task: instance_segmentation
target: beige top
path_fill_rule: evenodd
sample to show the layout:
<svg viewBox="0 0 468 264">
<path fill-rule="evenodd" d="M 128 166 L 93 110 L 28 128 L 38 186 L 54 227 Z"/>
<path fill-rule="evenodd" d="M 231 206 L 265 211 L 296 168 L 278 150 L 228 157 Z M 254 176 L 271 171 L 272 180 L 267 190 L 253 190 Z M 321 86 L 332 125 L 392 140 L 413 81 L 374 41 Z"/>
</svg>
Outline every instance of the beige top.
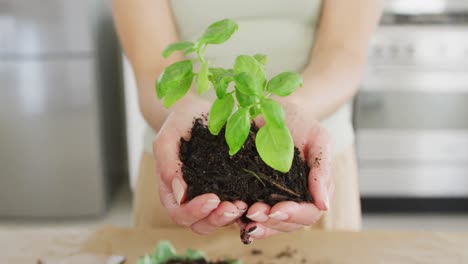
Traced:
<svg viewBox="0 0 468 264">
<path fill-rule="evenodd" d="M 180 38 L 184 40 L 196 40 L 208 25 L 215 21 L 227 18 L 235 20 L 239 26 L 239 30 L 233 35 L 231 39 L 221 45 L 210 45 L 207 50 L 206 57 L 210 64 L 219 67 L 231 67 L 237 55 L 246 54 L 265 53 L 268 57 L 268 62 L 266 66 L 266 74 L 269 79 L 282 71 L 294 71 L 301 72 L 308 63 L 309 55 L 313 45 L 317 26 L 321 11 L 321 0 L 296 0 L 292 1 L 276 0 L 196 0 L 172 0 L 171 4 L 175 20 L 177 25 Z M 333 152 L 336 156 L 354 141 L 354 137 L 351 119 L 351 107 L 348 103 L 331 116 L 321 122 L 329 132 L 333 141 Z M 145 136 L 145 150 L 151 153 L 155 133 L 148 127 Z M 205 96 L 211 100 L 215 99 L 214 91 L 210 90 Z"/>
</svg>

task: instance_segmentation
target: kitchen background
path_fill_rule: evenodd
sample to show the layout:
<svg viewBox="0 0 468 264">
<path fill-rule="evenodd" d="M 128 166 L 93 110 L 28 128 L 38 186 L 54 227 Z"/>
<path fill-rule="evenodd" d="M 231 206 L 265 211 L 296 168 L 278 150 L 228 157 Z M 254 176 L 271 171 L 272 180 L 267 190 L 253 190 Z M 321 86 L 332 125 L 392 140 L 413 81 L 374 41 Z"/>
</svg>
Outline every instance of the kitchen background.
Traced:
<svg viewBox="0 0 468 264">
<path fill-rule="evenodd" d="M 120 51 L 112 23 L 109 1 L 46 0 L 42 1 L 0 0 L 0 228 L 25 228 L 43 226 L 68 226 L 89 228 L 105 223 L 131 225 L 131 198 L 142 146 L 144 124 L 137 105 L 136 88 L 131 69 Z M 369 48 L 369 62 L 361 89 L 354 102 L 354 121 L 356 132 L 365 229 L 468 230 L 468 0 L 388 0 L 379 28 Z"/>
</svg>

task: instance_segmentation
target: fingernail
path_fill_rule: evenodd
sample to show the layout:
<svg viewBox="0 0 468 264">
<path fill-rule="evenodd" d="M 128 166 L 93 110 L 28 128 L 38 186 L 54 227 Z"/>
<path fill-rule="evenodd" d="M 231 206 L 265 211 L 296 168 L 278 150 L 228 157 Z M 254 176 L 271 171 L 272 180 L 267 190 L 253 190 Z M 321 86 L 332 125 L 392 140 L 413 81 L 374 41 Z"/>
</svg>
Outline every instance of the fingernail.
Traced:
<svg viewBox="0 0 468 264">
<path fill-rule="evenodd" d="M 237 217 L 239 214 L 239 212 L 224 212 L 224 216 L 228 218 L 230 218 Z"/>
<path fill-rule="evenodd" d="M 201 209 L 203 213 L 208 213 L 217 208 L 220 202 L 220 200 L 216 199 L 210 199 L 208 200 L 207 200 Z"/>
<path fill-rule="evenodd" d="M 323 202 L 326 208 L 326 210 L 329 210 L 330 206 L 330 203 L 329 198 L 327 193 L 325 192 L 323 196 L 324 198 L 323 197 Z"/>
<path fill-rule="evenodd" d="M 258 211 L 254 213 L 246 216 L 246 217 L 250 218 L 254 218 L 260 214 L 260 212 Z"/>
<path fill-rule="evenodd" d="M 246 212 L 248 208 L 247 207 L 241 208 L 238 207 L 237 209 L 238 209 L 239 214 L 242 214 Z"/>
<path fill-rule="evenodd" d="M 281 221 L 287 220 L 290 217 L 287 214 L 280 211 L 277 211 L 269 215 L 269 219 L 270 218 Z"/>
<path fill-rule="evenodd" d="M 172 182 L 172 190 L 175 198 L 178 204 L 179 205 L 180 205 L 184 194 L 184 189 L 182 183 L 176 178 L 174 178 Z"/>
<path fill-rule="evenodd" d="M 322 182 L 321 190 L 323 199 L 322 200 L 323 203 L 325 207 L 325 209 L 324 211 L 328 210 L 330 207 L 330 203 L 329 198 L 328 189 Z"/>
<path fill-rule="evenodd" d="M 268 220 L 268 216 L 267 216 L 259 211 L 256 212 L 246 216 L 248 218 L 257 222 L 264 222 Z"/>
<path fill-rule="evenodd" d="M 247 245 L 251 244 L 253 240 L 250 235 L 249 235 L 247 230 L 244 229 L 246 228 L 242 228 L 240 234 L 240 238 L 243 244 Z"/>
<path fill-rule="evenodd" d="M 252 236 L 260 237 L 264 235 L 264 231 L 265 232 L 263 228 L 257 226 L 253 226 L 255 227 L 251 227 L 248 231 L 248 234 Z"/>
<path fill-rule="evenodd" d="M 107 264 L 121 264 L 125 262 L 126 258 L 124 256 L 112 255 L 114 256 L 110 256 L 107 260 Z"/>
</svg>

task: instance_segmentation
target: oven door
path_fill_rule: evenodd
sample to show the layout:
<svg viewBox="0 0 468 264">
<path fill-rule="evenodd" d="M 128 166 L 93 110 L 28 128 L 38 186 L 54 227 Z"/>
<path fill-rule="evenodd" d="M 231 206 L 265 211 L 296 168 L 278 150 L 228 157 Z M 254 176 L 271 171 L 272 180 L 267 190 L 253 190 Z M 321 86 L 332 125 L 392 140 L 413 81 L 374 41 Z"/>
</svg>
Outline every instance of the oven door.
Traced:
<svg viewBox="0 0 468 264">
<path fill-rule="evenodd" d="M 355 124 L 357 135 L 357 147 L 361 181 L 360 186 L 363 197 L 412 197 L 417 198 L 430 197 L 434 198 L 463 197 L 468 197 L 468 89 L 459 89 L 432 91 L 411 88 L 399 89 L 388 87 L 384 89 L 363 89 L 358 95 L 355 102 Z"/>
</svg>

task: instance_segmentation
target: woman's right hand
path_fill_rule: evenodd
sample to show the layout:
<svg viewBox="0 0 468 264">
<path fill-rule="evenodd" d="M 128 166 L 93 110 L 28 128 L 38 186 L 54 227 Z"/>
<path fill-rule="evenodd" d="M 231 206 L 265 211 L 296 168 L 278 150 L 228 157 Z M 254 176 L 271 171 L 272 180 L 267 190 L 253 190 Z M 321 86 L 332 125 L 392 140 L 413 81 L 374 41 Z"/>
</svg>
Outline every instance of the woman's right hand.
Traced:
<svg viewBox="0 0 468 264">
<path fill-rule="evenodd" d="M 225 201 L 221 202 L 218 196 L 212 193 L 200 195 L 189 201 L 185 201 L 187 186 L 182 175 L 182 163 L 179 157 L 180 140 L 182 137 L 186 139 L 190 138 L 190 133 L 193 123 L 195 117 L 199 117 L 209 112 L 210 106 L 209 102 L 195 96 L 187 96 L 172 107 L 171 112 L 164 123 L 153 144 L 153 150 L 156 163 L 156 169 L 159 185 L 159 191 L 160 199 L 163 205 L 167 210 L 170 217 L 178 224 L 186 227 L 190 227 L 195 233 L 202 234 L 207 234 L 215 230 L 219 227 L 225 226 L 234 222 L 247 210 L 247 206 L 244 202 L 238 201 L 233 203 Z"/>
</svg>

